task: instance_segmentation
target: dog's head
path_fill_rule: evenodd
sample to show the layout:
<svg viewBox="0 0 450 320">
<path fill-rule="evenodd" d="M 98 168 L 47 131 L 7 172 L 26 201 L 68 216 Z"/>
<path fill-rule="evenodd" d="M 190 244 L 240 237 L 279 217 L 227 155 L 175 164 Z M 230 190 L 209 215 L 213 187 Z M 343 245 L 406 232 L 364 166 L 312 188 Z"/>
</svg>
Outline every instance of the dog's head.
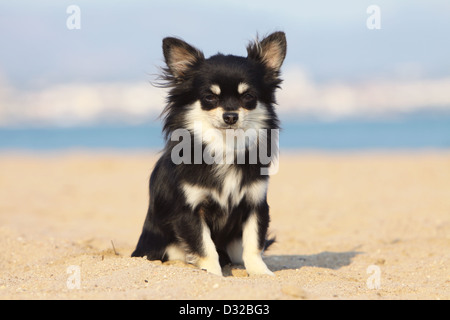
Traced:
<svg viewBox="0 0 450 320">
<path fill-rule="evenodd" d="M 275 102 L 275 92 L 281 83 L 280 74 L 280 68 L 285 58 L 287 45 L 284 32 L 276 32 L 260 40 L 256 40 L 247 46 L 247 57 L 218 54 L 206 59 L 201 51 L 180 39 L 170 37 L 163 40 L 163 49 L 166 65 L 162 78 L 166 86 L 171 88 L 168 99 L 168 104 L 165 110 L 166 120 L 164 129 L 167 135 L 175 129 L 182 127 L 192 130 L 194 122 L 202 122 L 203 130 L 211 128 L 222 130 L 229 129 L 273 129 L 278 128 L 278 121 L 273 106 Z"/>
</svg>

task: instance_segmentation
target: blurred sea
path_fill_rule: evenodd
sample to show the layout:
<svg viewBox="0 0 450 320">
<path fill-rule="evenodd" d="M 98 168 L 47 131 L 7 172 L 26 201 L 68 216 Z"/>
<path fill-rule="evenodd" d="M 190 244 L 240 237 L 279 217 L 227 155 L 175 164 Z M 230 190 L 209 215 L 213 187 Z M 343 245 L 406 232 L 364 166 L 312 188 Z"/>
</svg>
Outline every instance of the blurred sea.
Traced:
<svg viewBox="0 0 450 320">
<path fill-rule="evenodd" d="M 352 119 L 332 121 L 321 121 L 312 119 L 292 120 L 286 117 L 282 118 L 282 130 L 280 134 L 280 150 L 352 150 L 433 149 L 450 149 L 450 113 L 438 114 L 415 113 L 386 119 Z M 106 150 L 116 149 L 123 150 L 157 150 L 163 148 L 163 139 L 160 122 L 155 122 L 133 126 L 129 125 L 101 125 L 65 128 L 0 128 L 0 151 L 15 150 L 45 151 L 75 149 Z"/>
</svg>

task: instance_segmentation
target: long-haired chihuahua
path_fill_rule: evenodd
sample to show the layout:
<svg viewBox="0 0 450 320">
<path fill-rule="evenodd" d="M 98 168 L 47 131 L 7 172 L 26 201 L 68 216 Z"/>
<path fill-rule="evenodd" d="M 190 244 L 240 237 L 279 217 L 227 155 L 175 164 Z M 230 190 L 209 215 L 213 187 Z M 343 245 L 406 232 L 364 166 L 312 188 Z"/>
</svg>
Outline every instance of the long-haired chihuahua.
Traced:
<svg viewBox="0 0 450 320">
<path fill-rule="evenodd" d="M 274 108 L 276 90 L 281 86 L 280 69 L 286 54 L 287 44 L 284 32 L 275 32 L 261 40 L 254 40 L 247 47 L 247 57 L 218 54 L 206 59 L 201 51 L 180 39 L 171 37 L 163 39 L 163 49 L 166 65 L 161 76 L 164 86 L 170 89 L 163 114 L 166 145 L 150 177 L 150 201 L 147 216 L 133 257 L 146 257 L 150 260 L 181 260 L 191 263 L 214 274 L 222 275 L 222 267 L 227 264 L 243 264 L 249 275 L 273 275 L 262 259 L 262 253 L 274 240 L 267 238 L 269 222 L 269 207 L 267 203 L 268 176 L 267 169 L 274 166 L 275 159 L 271 155 L 277 151 L 277 136 L 279 121 Z"/>
</svg>

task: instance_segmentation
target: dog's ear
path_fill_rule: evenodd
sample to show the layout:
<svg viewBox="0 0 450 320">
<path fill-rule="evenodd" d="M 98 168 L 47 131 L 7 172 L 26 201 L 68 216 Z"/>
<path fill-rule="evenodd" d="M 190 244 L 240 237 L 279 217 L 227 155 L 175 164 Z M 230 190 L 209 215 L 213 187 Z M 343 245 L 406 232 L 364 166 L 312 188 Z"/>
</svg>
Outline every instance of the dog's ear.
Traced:
<svg viewBox="0 0 450 320">
<path fill-rule="evenodd" d="M 204 60 L 204 56 L 202 52 L 182 40 L 177 38 L 168 37 L 163 39 L 163 52 L 167 66 L 171 74 L 176 78 L 183 78 L 188 72 L 190 68 L 200 61 Z"/>
<path fill-rule="evenodd" d="M 287 47 L 286 37 L 284 32 L 275 32 L 264 38 L 262 41 L 256 40 L 248 45 L 247 50 L 248 54 L 248 58 L 255 60 L 264 64 L 266 67 L 275 72 L 279 71 L 284 60 L 286 55 Z"/>
</svg>

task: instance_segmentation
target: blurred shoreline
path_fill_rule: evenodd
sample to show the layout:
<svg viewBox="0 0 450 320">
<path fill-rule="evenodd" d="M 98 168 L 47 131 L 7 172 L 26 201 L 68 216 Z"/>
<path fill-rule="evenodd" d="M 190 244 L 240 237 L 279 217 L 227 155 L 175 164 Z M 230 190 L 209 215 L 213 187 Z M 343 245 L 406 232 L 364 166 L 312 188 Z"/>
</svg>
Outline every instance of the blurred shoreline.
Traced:
<svg viewBox="0 0 450 320">
<path fill-rule="evenodd" d="M 450 113 L 419 112 L 387 118 L 345 119 L 328 121 L 305 117 L 300 120 L 293 120 L 282 116 L 282 127 L 280 133 L 280 150 L 317 150 L 340 151 L 412 149 L 411 150 L 431 149 L 450 150 Z M 68 127 L 37 127 L 29 126 L 13 128 L 0 128 L 0 151 L 17 150 L 52 151 L 50 150 L 83 149 L 94 150 L 98 149 L 139 150 L 163 149 L 163 138 L 160 121 L 154 121 L 137 125 L 123 124 L 110 124 Z"/>
</svg>

